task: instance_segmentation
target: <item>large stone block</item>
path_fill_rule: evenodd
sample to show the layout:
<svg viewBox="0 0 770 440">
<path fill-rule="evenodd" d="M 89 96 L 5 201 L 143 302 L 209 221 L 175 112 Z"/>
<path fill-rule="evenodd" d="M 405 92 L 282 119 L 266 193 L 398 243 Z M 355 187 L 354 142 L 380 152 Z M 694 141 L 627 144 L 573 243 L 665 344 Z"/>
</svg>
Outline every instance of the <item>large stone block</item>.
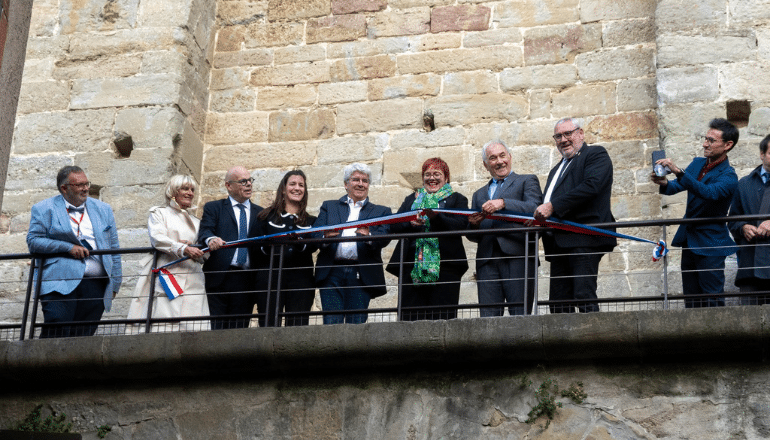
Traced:
<svg viewBox="0 0 770 440">
<path fill-rule="evenodd" d="M 767 73 L 767 64 L 753 61 L 746 62 L 727 64 L 720 66 L 720 85 L 721 99 L 726 100 L 747 100 L 751 101 L 770 96 L 770 81 L 759 80 L 766 77 Z"/>
<path fill-rule="evenodd" d="M 119 111 L 116 116 L 114 132 L 130 135 L 133 142 L 134 148 L 169 148 L 173 146 L 174 139 L 182 133 L 185 120 L 185 116 L 173 107 L 145 107 L 143 108 L 131 108 Z"/>
<path fill-rule="evenodd" d="M 760 60 L 770 60 L 770 29 L 756 29 L 757 42 L 758 56 Z"/>
<path fill-rule="evenodd" d="M 582 0 L 580 6 L 580 18 L 583 23 L 589 22 L 619 20 L 633 18 L 644 18 L 653 16 L 655 12 L 657 0 L 631 0 L 622 2 L 618 2 L 611 0 Z"/>
<path fill-rule="evenodd" d="M 281 48 L 276 48 L 274 52 L 274 58 L 275 64 L 283 64 L 318 61 L 326 58 L 326 48 L 322 45 L 293 46 Z"/>
<path fill-rule="evenodd" d="M 367 36 L 370 38 L 376 38 L 393 36 L 412 35 L 427 33 L 430 29 L 430 8 L 426 7 L 419 7 L 411 9 L 390 11 L 377 13 L 368 21 L 367 30 Z"/>
<path fill-rule="evenodd" d="M 603 29 L 603 38 L 602 36 L 603 47 L 614 47 L 655 42 L 656 36 L 654 22 L 652 17 L 644 17 L 635 19 L 621 20 L 605 22 Z"/>
<path fill-rule="evenodd" d="M 650 144 L 652 140 L 619 141 L 615 142 L 604 142 L 600 139 L 596 141 L 604 146 L 617 168 L 621 167 L 625 169 L 631 169 L 645 167 L 650 165 L 648 156 L 644 146 L 645 143 Z"/>
<path fill-rule="evenodd" d="M 505 94 L 486 94 L 484 95 L 458 95 L 444 96 L 428 100 L 425 104 L 426 108 L 433 112 L 436 126 L 448 126 L 490 122 L 497 120 L 515 121 L 525 118 L 528 113 L 528 103 L 525 97 Z"/>
<path fill-rule="evenodd" d="M 457 2 L 454 0 L 389 0 L 387 5 L 391 8 L 396 9 L 405 9 L 418 7 L 423 6 L 430 6 L 430 7 L 453 4 Z"/>
<path fill-rule="evenodd" d="M 99 0 L 61 0 L 59 4 L 60 32 L 66 34 L 81 32 L 107 31 L 111 30 L 131 28 L 137 24 L 137 16 L 139 4 L 139 0 L 118 0 L 106 3 Z"/>
<path fill-rule="evenodd" d="M 591 115 L 611 114 L 615 113 L 617 97 L 616 94 L 616 87 L 614 83 L 603 83 L 599 84 L 577 85 L 566 89 L 558 93 L 554 93 L 552 97 L 554 109 L 562 114 L 571 115 L 571 117 L 581 117 Z"/>
<path fill-rule="evenodd" d="M 242 25 L 236 25 L 234 26 L 226 26 L 218 30 L 217 37 L 217 43 L 215 48 L 217 52 L 232 52 L 241 50 L 246 39 L 247 31 L 247 27 Z"/>
<path fill-rule="evenodd" d="M 617 84 L 617 99 L 618 111 L 622 112 L 642 110 L 657 108 L 657 99 L 656 80 L 653 78 L 622 80 Z"/>
<path fill-rule="evenodd" d="M 53 74 L 53 79 L 65 80 L 86 79 L 114 77 L 125 77 L 134 75 L 138 73 L 142 66 L 142 58 L 139 54 L 129 56 L 114 56 L 102 58 L 94 60 L 60 60 L 56 62 Z"/>
<path fill-rule="evenodd" d="M 258 67 L 251 72 L 250 84 L 254 86 L 265 86 L 269 85 L 278 86 L 285 86 L 299 84 L 325 83 L 330 81 L 329 65 L 325 63 L 301 63 L 297 64 L 283 65 L 272 67 Z"/>
<path fill-rule="evenodd" d="M 697 34 L 701 34 L 705 28 L 711 32 L 723 30 L 726 26 L 727 10 L 724 0 L 700 0 L 695 8 L 689 3 L 683 3 L 678 0 L 658 0 L 655 12 L 655 20 L 658 34 L 663 34 L 671 32 L 683 32 Z"/>
<path fill-rule="evenodd" d="M 331 0 L 307 0 L 300 2 L 277 0 L 268 0 L 268 19 L 272 21 L 279 20 L 294 20 L 328 15 L 331 11 Z"/>
<path fill-rule="evenodd" d="M 49 37 L 54 36 L 59 25 L 59 19 L 58 0 L 39 0 L 35 2 L 30 19 L 29 34 L 30 37 Z"/>
<path fill-rule="evenodd" d="M 26 52 L 26 63 L 33 59 L 46 59 L 44 58 L 60 59 L 64 58 L 69 52 L 70 37 L 67 35 L 60 35 L 43 38 L 36 38 L 31 36 L 27 41 Z"/>
<path fill-rule="evenodd" d="M 392 78 L 376 79 L 368 82 L 368 100 L 373 101 L 406 97 L 429 96 L 434 96 L 438 95 L 441 89 L 441 78 L 436 75 L 424 74 L 426 75 L 414 75 L 400 76 Z"/>
<path fill-rule="evenodd" d="M 500 28 L 496 29 L 477 32 L 468 32 L 463 34 L 463 47 L 468 48 L 476 47 L 497 46 L 508 44 L 521 44 L 524 39 L 520 28 Z"/>
<path fill-rule="evenodd" d="M 515 91 L 522 91 L 534 88 L 561 88 L 573 85 L 577 82 L 577 69 L 574 65 L 568 64 L 557 64 L 551 65 L 514 68 L 508 68 L 503 70 L 500 75 L 500 89 L 506 92 Z"/>
<path fill-rule="evenodd" d="M 444 75 L 443 82 L 443 95 L 464 94 L 476 94 L 495 93 L 499 91 L 497 75 L 488 71 L 476 71 L 474 72 L 466 72 L 448 73 Z"/>
<path fill-rule="evenodd" d="M 16 215 L 22 213 L 28 213 L 33 205 L 45 199 L 55 196 L 59 192 L 55 189 L 56 183 L 56 179 L 55 172 L 59 170 L 50 171 L 50 189 L 33 189 L 21 192 L 15 191 L 4 191 L 4 196 L 3 201 L 2 212 L 7 215 Z M 5 253 L 12 253 L 6 249 Z M 25 249 L 23 252 L 27 252 Z"/>
<path fill-rule="evenodd" d="M 406 130 L 394 133 L 390 141 L 390 149 L 395 150 L 421 148 L 429 148 L 451 146 L 459 146 L 465 144 L 465 129 L 461 127 L 450 127 L 446 128 L 441 128 L 428 132 L 420 130 Z"/>
<path fill-rule="evenodd" d="M 312 85 L 299 85 L 291 87 L 268 87 L 260 88 L 257 97 L 257 110 L 266 110 L 287 109 L 312 106 L 316 102 L 318 95 L 316 86 Z"/>
<path fill-rule="evenodd" d="M 337 130 L 338 134 L 377 132 L 410 128 L 417 128 L 422 126 L 422 102 L 418 99 L 404 99 L 362 103 L 340 104 L 337 109 Z"/>
<path fill-rule="evenodd" d="M 335 126 L 334 111 L 327 109 L 320 109 L 303 112 L 293 112 L 287 111 L 270 113 L 269 122 L 269 134 L 268 138 L 269 142 L 291 141 L 321 139 L 329 138 L 334 134 Z"/>
<path fill-rule="evenodd" d="M 205 142 L 209 144 L 225 144 L 266 141 L 268 130 L 268 113 L 264 112 L 244 112 L 242 113 L 210 113 L 207 118 L 206 123 L 207 127 L 206 131 Z"/>
<path fill-rule="evenodd" d="M 117 107 L 147 105 L 173 105 L 178 103 L 180 92 L 180 78 L 175 75 L 149 75 L 138 77 L 96 79 L 90 80 L 75 80 L 72 86 L 70 108 L 75 109 L 83 109 L 107 107 Z"/>
<path fill-rule="evenodd" d="M 351 15 L 332 16 L 309 20 L 307 26 L 307 43 L 348 41 L 355 40 L 366 36 L 366 18 L 364 15 L 357 14 Z"/>
<path fill-rule="evenodd" d="M 483 31 L 489 29 L 491 10 L 490 8 L 482 5 L 458 5 L 452 6 L 435 7 L 431 10 L 430 31 L 434 33 L 445 32 L 476 31 Z"/>
<path fill-rule="evenodd" d="M 587 137 L 592 136 L 605 142 L 612 141 L 658 138 L 658 120 L 656 114 L 652 112 L 638 112 L 636 113 L 628 113 L 594 118 L 586 125 L 585 130 Z"/>
<path fill-rule="evenodd" d="M 174 148 L 155 148 L 134 150 L 130 158 L 116 160 L 113 152 L 96 153 L 83 153 L 75 156 L 75 163 L 82 167 L 92 183 L 104 188 L 110 187 L 134 185 L 165 184 L 172 174 Z"/>
<path fill-rule="evenodd" d="M 233 52 L 215 52 L 212 65 L 216 69 L 223 69 L 238 66 L 253 66 L 268 65 L 272 64 L 274 55 L 272 50 L 268 49 L 253 49 L 249 50 L 241 50 Z"/>
<path fill-rule="evenodd" d="M 30 154 L 50 152 L 85 151 L 103 151 L 109 148 L 115 115 L 115 109 L 76 111 L 32 114 L 18 117 L 13 142 L 13 149 L 15 154 Z"/>
<path fill-rule="evenodd" d="M 192 174 L 198 182 L 202 182 L 202 178 L 201 174 L 202 170 L 203 152 L 204 147 L 201 135 L 196 132 L 189 120 L 185 120 L 185 122 L 181 138 L 175 144 L 178 153 L 177 160 L 182 162 L 175 165 L 175 173 Z"/>
<path fill-rule="evenodd" d="M 648 195 L 630 194 L 628 195 L 621 195 L 613 197 L 611 202 L 613 214 L 619 219 L 629 220 L 638 219 L 646 219 L 653 218 L 661 214 L 659 203 L 657 203 L 659 195 Z"/>
<path fill-rule="evenodd" d="M 56 61 L 52 58 L 38 59 L 27 58 L 24 63 L 24 73 L 22 77 L 22 82 L 41 82 L 50 80 L 53 76 L 54 62 Z"/>
<path fill-rule="evenodd" d="M 267 1 L 223 1 L 218 3 L 216 9 L 217 17 L 217 21 L 220 26 L 226 26 L 238 24 L 243 24 L 262 19 L 267 16 L 267 9 L 268 5 Z"/>
<path fill-rule="evenodd" d="M 351 81 L 349 82 L 327 83 L 318 85 L 318 98 L 319 104 L 325 105 L 330 104 L 336 104 L 348 102 L 365 101 L 367 98 L 368 86 L 366 81 Z"/>
<path fill-rule="evenodd" d="M 454 147 L 435 147 L 430 149 L 420 148 L 410 148 L 393 151 L 386 151 L 383 156 L 383 184 L 398 184 L 407 188 L 414 188 L 414 183 L 407 178 L 411 174 L 421 174 L 421 167 L 424 161 L 433 157 L 440 157 L 448 163 L 452 181 L 465 181 L 471 179 L 473 175 L 472 158 L 472 150 Z"/>
<path fill-rule="evenodd" d="M 757 41 L 755 35 L 745 36 L 728 36 L 724 35 L 710 36 L 660 35 L 658 42 L 657 64 L 659 68 L 663 67 L 726 63 L 727 62 L 738 62 L 754 58 L 757 47 Z"/>
<path fill-rule="evenodd" d="M 354 42 L 333 43 L 327 44 L 327 59 L 333 59 L 372 56 L 387 54 L 403 53 L 411 51 L 410 41 L 408 37 L 394 37 L 390 38 L 367 39 Z"/>
<path fill-rule="evenodd" d="M 481 148 L 486 142 L 496 139 L 500 139 L 506 142 L 509 146 L 522 145 L 547 146 L 545 150 L 549 152 L 553 149 L 554 143 L 552 138 L 554 125 L 555 121 L 543 120 L 536 121 L 526 120 L 527 121 L 510 123 L 506 122 L 499 122 L 483 124 L 476 124 L 468 129 L 468 135 L 465 143 Z M 550 162 L 546 161 L 544 165 L 546 170 L 550 169 Z"/>
<path fill-rule="evenodd" d="M 354 157 L 356 161 L 367 162 L 374 161 L 380 159 L 388 143 L 388 134 L 381 134 L 374 136 L 352 136 L 338 137 L 321 141 L 317 145 L 317 161 L 319 165 L 333 165 L 337 166 L 352 159 L 351 152 L 355 152 Z"/>
<path fill-rule="evenodd" d="M 17 110 L 18 114 L 67 110 L 70 102 L 70 94 L 69 83 L 65 81 L 47 81 L 45 82 L 23 82 L 19 94 L 19 98 Z"/>
<path fill-rule="evenodd" d="M 488 69 L 496 72 L 509 67 L 521 66 L 523 61 L 522 48 L 515 46 L 494 46 L 483 50 L 471 49 L 457 49 L 443 50 L 413 54 L 397 55 L 398 70 L 400 74 L 419 73 L 433 73 L 442 74 L 446 72 L 479 70 Z"/>
<path fill-rule="evenodd" d="M 524 34 L 524 57 L 527 65 L 550 64 L 572 62 L 578 53 L 589 52 L 601 47 L 602 30 L 599 24 L 591 25 L 576 25 L 540 27 L 527 30 Z"/>
<path fill-rule="evenodd" d="M 533 119 L 549 118 L 551 114 L 551 103 L 552 95 L 550 90 L 541 90 L 533 90 L 528 93 L 530 105 L 530 113 L 529 117 Z"/>
<path fill-rule="evenodd" d="M 236 165 L 240 165 L 252 170 L 268 168 L 277 168 L 307 166 L 313 164 L 316 157 L 316 150 L 315 143 L 309 142 L 278 142 L 274 143 L 243 144 L 224 146 L 209 149 L 206 153 L 204 163 L 205 172 L 220 171 L 225 171 Z M 222 184 L 217 176 L 218 186 Z"/>
<path fill-rule="evenodd" d="M 231 112 L 246 112 L 255 110 L 256 92 L 250 89 L 245 90 L 233 89 L 218 91 L 212 91 L 210 97 L 210 110 L 216 112 L 224 113 Z"/>
<path fill-rule="evenodd" d="M 714 118 L 719 117 L 723 118 L 726 116 L 724 104 L 720 102 L 699 102 L 691 104 L 681 104 L 661 106 L 658 111 L 660 116 L 659 125 L 661 139 L 675 139 L 679 140 L 686 138 L 691 142 L 695 141 L 696 134 L 704 135 L 707 130 L 708 121 Z"/>
<path fill-rule="evenodd" d="M 56 181 L 56 174 L 58 170 L 65 166 L 74 164 L 71 156 L 67 155 L 23 156 L 14 155 L 9 158 L 8 167 L 8 171 L 4 191 L 25 191 L 31 189 L 44 189 L 53 193 L 57 192 Z"/>
<path fill-rule="evenodd" d="M 108 33 L 81 33 L 73 34 L 70 38 L 68 55 L 70 59 L 95 59 L 99 57 L 114 55 L 123 55 L 131 53 L 139 53 L 154 50 L 169 50 L 175 43 L 174 29 L 168 28 L 138 28 L 130 30 L 120 30 Z"/>
<path fill-rule="evenodd" d="M 462 43 L 462 35 L 458 33 L 444 33 L 440 34 L 427 34 L 410 37 L 415 51 L 419 52 L 444 49 L 459 48 Z"/>
<path fill-rule="evenodd" d="M 263 23 L 255 22 L 247 26 L 243 38 L 245 48 L 266 47 L 281 47 L 291 45 L 298 45 L 303 42 L 304 30 L 304 23 Z"/>
<path fill-rule="evenodd" d="M 581 54 L 577 55 L 575 62 L 578 68 L 580 79 L 584 81 L 603 81 L 643 77 L 650 75 L 655 72 L 655 49 L 646 47 L 639 47 L 627 49 L 619 49 Z"/>
<path fill-rule="evenodd" d="M 378 55 L 380 56 L 357 58 L 350 58 L 336 61 L 331 64 L 329 71 L 330 71 L 331 82 L 352 81 L 375 78 L 384 78 L 393 76 L 396 71 L 396 59 L 394 55 Z"/>
<path fill-rule="evenodd" d="M 332 0 L 332 13 L 336 15 L 348 14 L 360 12 L 375 12 L 380 11 L 386 8 L 388 3 L 387 0 Z"/>
<path fill-rule="evenodd" d="M 111 205 L 115 216 L 118 228 L 139 228 L 146 227 L 148 218 L 149 208 L 156 206 L 162 206 L 166 203 L 163 194 L 165 187 L 165 183 L 157 185 L 138 185 L 126 187 L 122 187 L 110 186 L 103 189 L 101 195 L 101 200 Z"/>
<path fill-rule="evenodd" d="M 189 65 L 188 60 L 184 53 L 179 52 L 172 50 L 165 50 L 163 51 L 152 51 L 141 54 L 139 64 L 140 68 L 139 72 L 143 74 L 163 74 L 167 73 L 184 74 Z M 122 72 L 119 70 L 120 75 L 110 75 L 84 76 L 83 78 L 97 77 L 102 76 L 131 76 L 132 63 L 124 61 L 119 64 L 125 67 Z M 109 70 L 103 68 L 101 70 Z"/>
<path fill-rule="evenodd" d="M 499 27 L 518 27 L 527 28 L 546 25 L 577 22 L 579 19 L 579 11 L 580 9 L 578 0 L 556 0 L 545 2 L 534 0 L 518 0 L 514 2 L 504 2 L 496 5 L 493 17 L 493 21 L 497 23 Z"/>
<path fill-rule="evenodd" d="M 681 103 L 688 103 L 698 101 L 711 101 L 716 100 L 720 93 L 718 71 L 716 67 L 708 66 L 695 66 L 691 67 L 658 69 L 657 76 L 657 93 L 662 104 Z"/>
<path fill-rule="evenodd" d="M 250 75 L 249 71 L 241 67 L 230 67 L 232 68 L 214 69 L 211 71 L 210 90 L 238 89 L 246 87 L 249 83 Z"/>
<path fill-rule="evenodd" d="M 762 107 L 753 109 L 751 115 L 750 115 L 747 129 L 750 133 L 761 136 L 770 133 L 770 107 Z"/>
</svg>

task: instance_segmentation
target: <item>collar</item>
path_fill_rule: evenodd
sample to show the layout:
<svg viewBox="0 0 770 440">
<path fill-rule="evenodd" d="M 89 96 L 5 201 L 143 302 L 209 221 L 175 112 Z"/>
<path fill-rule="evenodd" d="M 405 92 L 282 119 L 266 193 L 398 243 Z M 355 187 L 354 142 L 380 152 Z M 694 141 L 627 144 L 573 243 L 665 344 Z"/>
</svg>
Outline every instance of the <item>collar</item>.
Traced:
<svg viewBox="0 0 770 440">
<path fill-rule="evenodd" d="M 368 202 L 368 197 L 363 200 L 358 202 L 354 202 L 350 197 L 346 195 L 344 198 L 344 203 L 350 205 L 362 207 L 366 205 Z"/>
<path fill-rule="evenodd" d="M 71 208 L 75 208 L 77 209 L 86 207 L 86 203 L 85 202 L 81 205 L 80 206 L 76 206 L 72 204 L 65 199 L 64 200 L 65 204 L 65 208 L 68 210 Z"/>
<path fill-rule="evenodd" d="M 228 196 L 228 198 L 231 204 L 231 207 L 234 207 L 241 202 L 236 201 L 232 196 Z M 250 209 L 250 200 L 248 199 L 243 202 L 242 203 L 246 209 Z"/>
</svg>

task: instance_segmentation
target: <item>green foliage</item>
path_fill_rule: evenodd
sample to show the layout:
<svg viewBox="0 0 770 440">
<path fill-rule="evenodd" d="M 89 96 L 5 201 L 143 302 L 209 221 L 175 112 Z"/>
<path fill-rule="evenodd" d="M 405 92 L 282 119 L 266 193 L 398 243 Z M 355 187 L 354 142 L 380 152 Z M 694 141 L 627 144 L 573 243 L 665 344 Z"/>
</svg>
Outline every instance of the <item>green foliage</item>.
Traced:
<svg viewBox="0 0 770 440">
<path fill-rule="evenodd" d="M 568 389 L 561 391 L 561 396 L 570 398 L 574 403 L 579 404 L 583 403 L 587 396 L 584 390 L 582 382 L 579 381 L 575 383 L 572 383 Z"/>
<path fill-rule="evenodd" d="M 523 389 L 527 388 L 532 385 L 532 382 L 526 374 L 522 374 L 519 378 L 519 389 Z"/>
<path fill-rule="evenodd" d="M 39 404 L 21 421 L 15 425 L 10 429 L 19 431 L 36 432 L 67 433 L 71 432 L 72 427 L 72 423 L 65 423 L 66 415 L 64 413 L 57 415 L 55 412 L 42 420 L 41 412 L 43 405 Z"/>
<path fill-rule="evenodd" d="M 107 434 L 107 433 L 111 431 L 111 427 L 107 425 L 102 425 L 97 428 L 97 436 L 101 439 L 105 438 Z"/>
</svg>

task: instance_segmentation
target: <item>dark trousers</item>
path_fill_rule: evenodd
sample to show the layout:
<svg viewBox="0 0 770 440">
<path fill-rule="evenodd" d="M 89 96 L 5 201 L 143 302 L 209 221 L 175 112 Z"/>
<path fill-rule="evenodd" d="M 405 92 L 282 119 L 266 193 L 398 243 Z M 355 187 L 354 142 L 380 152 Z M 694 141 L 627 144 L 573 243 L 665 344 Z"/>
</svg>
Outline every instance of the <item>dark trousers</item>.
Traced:
<svg viewBox="0 0 770 440">
<path fill-rule="evenodd" d="M 329 274 L 319 287 L 323 311 L 358 310 L 367 309 L 371 298 L 365 289 L 360 277 L 358 268 L 355 264 L 351 266 L 342 261 L 333 266 Z M 324 324 L 334 324 L 345 323 L 358 324 L 365 323 L 368 317 L 366 313 L 340 313 L 336 314 L 324 314 L 323 319 Z"/>
<path fill-rule="evenodd" d="M 594 300 L 598 298 L 596 294 L 598 269 L 603 253 L 597 253 L 596 248 L 575 248 L 571 249 L 559 249 L 554 256 L 550 256 L 551 268 L 549 292 L 550 301 L 565 300 Z M 575 305 L 554 304 L 550 306 L 551 313 L 575 313 L 575 306 L 581 313 L 601 311 L 597 303 L 582 303 Z"/>
<path fill-rule="evenodd" d="M 280 304 L 277 312 L 310 312 L 315 298 L 315 289 L 313 285 L 312 271 L 284 269 L 282 274 L 280 295 L 277 291 L 278 281 L 278 269 L 273 269 L 272 274 L 272 284 L 269 295 L 267 291 L 269 269 L 263 269 L 258 272 L 258 282 L 259 290 L 256 295 L 256 302 L 259 313 L 258 318 L 260 327 L 268 326 L 275 326 L 276 320 L 276 298 L 279 294 Z M 284 320 L 285 326 L 309 325 L 309 315 L 287 315 Z"/>
<path fill-rule="evenodd" d="M 770 292 L 770 279 L 751 278 L 742 280 L 740 282 L 739 288 L 741 293 Z M 741 305 L 759 305 L 770 304 L 770 293 L 765 294 L 741 297 L 740 301 Z"/>
<path fill-rule="evenodd" d="M 403 284 L 401 302 L 402 308 L 431 306 L 454 305 L 459 304 L 460 284 L 461 276 L 449 270 L 441 268 L 439 274 L 439 278 L 436 283 L 424 284 L 412 284 L 411 275 L 405 274 L 408 282 Z M 422 309 L 402 310 L 402 321 L 451 319 L 457 318 L 457 308 L 432 308 L 430 309 Z"/>
<path fill-rule="evenodd" d="M 724 287 L 725 277 L 724 273 L 725 263 L 725 256 L 709 256 L 699 255 L 686 248 L 682 250 L 681 264 L 683 295 L 715 294 L 724 293 Z M 685 299 L 685 308 L 713 307 L 721 307 L 725 305 L 724 297 L 715 297 L 711 298 Z"/>
<path fill-rule="evenodd" d="M 108 282 L 107 278 L 95 278 L 85 277 L 73 291 L 66 295 L 55 292 L 48 293 L 40 297 L 41 306 L 46 324 L 67 324 L 100 320 L 104 311 L 104 294 Z M 46 326 L 41 329 L 40 338 L 45 338 L 79 336 L 92 336 L 96 332 L 98 325 L 94 324 L 86 325 L 66 325 Z"/>
<path fill-rule="evenodd" d="M 226 317 L 230 315 L 241 315 L 252 314 L 255 302 L 254 287 L 255 283 L 253 273 L 239 268 L 231 267 L 229 272 L 220 285 L 216 286 L 207 286 L 207 296 L 211 318 L 211 325 L 213 330 L 237 328 L 248 328 L 251 317 Z"/>
<path fill-rule="evenodd" d="M 512 303 L 507 307 L 511 316 L 524 314 L 525 286 L 525 262 L 527 262 L 526 312 L 531 315 L 535 292 L 535 258 L 533 254 L 528 260 L 521 256 L 511 256 L 503 254 L 495 240 L 492 256 L 486 263 L 477 268 L 478 299 L 480 305 L 500 303 Z M 503 316 L 503 306 L 496 307 L 480 307 L 480 317 Z"/>
</svg>

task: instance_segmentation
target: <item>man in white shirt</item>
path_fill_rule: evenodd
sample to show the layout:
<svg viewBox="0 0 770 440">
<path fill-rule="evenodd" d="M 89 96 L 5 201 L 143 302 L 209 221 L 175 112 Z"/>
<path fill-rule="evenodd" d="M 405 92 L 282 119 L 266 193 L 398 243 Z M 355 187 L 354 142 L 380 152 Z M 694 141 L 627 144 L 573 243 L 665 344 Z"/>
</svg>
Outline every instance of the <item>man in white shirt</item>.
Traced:
<svg viewBox="0 0 770 440">
<path fill-rule="evenodd" d="M 30 252 L 37 254 L 69 254 L 65 256 L 46 257 L 43 264 L 40 298 L 45 324 L 63 324 L 54 326 L 44 326 L 41 331 L 40 338 L 94 335 L 98 325 L 62 325 L 78 322 L 90 322 L 99 321 L 104 311 L 110 309 L 112 300 L 120 288 L 122 271 L 120 254 L 106 255 L 92 255 L 91 251 L 99 249 L 119 249 L 117 229 L 113 212 L 110 205 L 89 197 L 90 182 L 82 169 L 76 166 L 64 166 L 57 175 L 57 186 L 61 194 L 42 201 L 32 207 L 27 243 Z"/>
<path fill-rule="evenodd" d="M 339 242 L 322 245 L 317 261 L 316 272 L 316 281 L 320 290 L 323 311 L 354 310 L 367 309 L 371 299 L 386 293 L 385 281 L 381 255 L 381 249 L 387 245 L 390 240 L 380 240 Z M 323 202 L 318 218 L 314 226 L 319 227 L 384 216 L 392 214 L 390 208 L 371 203 L 368 198 L 368 192 L 371 179 L 371 171 L 368 166 L 360 163 L 354 163 L 345 167 L 343 180 L 347 194 L 338 200 L 331 200 Z M 324 324 L 349 323 L 365 323 L 368 315 L 364 313 L 354 314 L 324 314 Z M 341 236 L 371 236 L 388 234 L 388 225 L 344 229 Z M 326 231 L 324 237 L 335 237 L 340 235 L 340 231 Z"/>
<path fill-rule="evenodd" d="M 229 195 L 227 198 L 206 203 L 200 225 L 198 240 L 200 244 L 208 246 L 211 250 L 211 256 L 203 266 L 208 303 L 212 319 L 212 329 L 244 328 L 249 326 L 250 317 L 240 316 L 227 318 L 227 316 L 252 314 L 256 299 L 255 294 L 256 282 L 253 267 L 257 260 L 255 247 L 234 247 L 219 249 L 227 242 L 256 236 L 257 223 L 256 216 L 263 208 L 250 202 L 253 181 L 248 170 L 240 166 L 230 168 L 225 177 L 225 185 Z M 258 311 L 264 315 L 267 311 Z"/>
</svg>

